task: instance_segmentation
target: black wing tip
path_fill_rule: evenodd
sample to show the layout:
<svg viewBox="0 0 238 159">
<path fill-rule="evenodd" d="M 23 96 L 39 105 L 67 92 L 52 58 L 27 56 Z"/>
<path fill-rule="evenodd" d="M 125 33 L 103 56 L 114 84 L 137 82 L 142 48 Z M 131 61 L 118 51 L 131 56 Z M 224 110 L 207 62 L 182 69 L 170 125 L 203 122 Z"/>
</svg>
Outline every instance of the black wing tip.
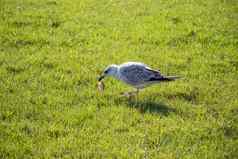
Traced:
<svg viewBox="0 0 238 159">
<path fill-rule="evenodd" d="M 176 81 L 174 80 L 179 79 L 182 77 L 176 76 L 166 76 L 168 77 L 164 77 L 154 78 L 154 77 L 149 79 L 149 81 Z"/>
</svg>

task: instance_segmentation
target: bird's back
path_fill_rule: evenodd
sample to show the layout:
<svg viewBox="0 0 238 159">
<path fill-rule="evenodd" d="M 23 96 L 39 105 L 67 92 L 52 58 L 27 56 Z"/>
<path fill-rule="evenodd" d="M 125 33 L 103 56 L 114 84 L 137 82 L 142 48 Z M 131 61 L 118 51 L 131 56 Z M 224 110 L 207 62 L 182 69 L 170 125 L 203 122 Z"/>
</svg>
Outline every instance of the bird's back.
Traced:
<svg viewBox="0 0 238 159">
<path fill-rule="evenodd" d="M 162 82 L 169 81 L 173 81 L 179 77 L 175 76 L 164 76 L 157 70 L 155 70 L 142 63 L 138 62 L 127 62 L 120 65 L 119 64 L 118 71 L 118 75 L 119 79 L 132 86 L 136 88 L 143 88 L 152 84 Z"/>
<path fill-rule="evenodd" d="M 136 87 L 140 87 L 145 85 L 150 79 L 150 78 L 154 77 L 154 73 L 151 72 L 150 68 L 146 65 L 142 63 L 134 62 L 126 62 L 128 63 L 121 64 L 119 68 L 119 75 L 120 79 L 128 84 L 133 86 Z"/>
<path fill-rule="evenodd" d="M 120 65 L 118 66 L 121 68 L 129 67 L 133 66 L 137 66 L 140 67 L 138 66 L 145 67 L 149 67 L 145 64 L 140 62 L 125 62 L 127 63 L 123 63 Z"/>
</svg>

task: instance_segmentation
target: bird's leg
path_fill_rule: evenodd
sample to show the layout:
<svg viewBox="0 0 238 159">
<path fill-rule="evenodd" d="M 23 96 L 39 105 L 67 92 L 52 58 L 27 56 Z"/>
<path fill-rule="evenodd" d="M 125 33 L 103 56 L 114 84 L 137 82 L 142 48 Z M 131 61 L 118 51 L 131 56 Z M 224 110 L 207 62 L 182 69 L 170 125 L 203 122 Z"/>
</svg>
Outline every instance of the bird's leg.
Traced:
<svg viewBox="0 0 238 159">
<path fill-rule="evenodd" d="M 134 96 L 138 96 L 139 90 L 138 88 L 134 91 L 121 93 L 122 96 L 125 96 L 130 98 Z"/>
<path fill-rule="evenodd" d="M 137 87 L 136 90 L 129 92 L 130 95 L 137 96 L 139 92 L 139 89 Z"/>
<path fill-rule="evenodd" d="M 138 97 L 139 92 L 139 88 L 137 88 L 135 93 L 136 93 L 135 97 L 136 95 L 136 104 L 138 104 L 138 99 L 139 95 Z"/>
<path fill-rule="evenodd" d="M 136 89 L 136 93 L 138 96 L 139 92 L 139 88 Z"/>
</svg>

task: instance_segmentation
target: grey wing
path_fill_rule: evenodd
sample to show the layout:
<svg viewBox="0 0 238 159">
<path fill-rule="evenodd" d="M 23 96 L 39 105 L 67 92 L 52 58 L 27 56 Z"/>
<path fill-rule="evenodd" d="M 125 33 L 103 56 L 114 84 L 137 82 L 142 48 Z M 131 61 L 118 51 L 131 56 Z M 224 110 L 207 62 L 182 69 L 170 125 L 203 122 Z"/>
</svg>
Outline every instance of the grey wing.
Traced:
<svg viewBox="0 0 238 159">
<path fill-rule="evenodd" d="M 153 81 L 162 77 L 162 76 L 159 71 L 154 70 L 148 67 L 141 65 L 129 65 L 131 66 L 126 66 L 121 68 L 120 70 L 120 74 L 122 75 L 123 80 L 127 82 L 128 83 L 136 85 L 142 84 L 148 82 Z"/>
</svg>

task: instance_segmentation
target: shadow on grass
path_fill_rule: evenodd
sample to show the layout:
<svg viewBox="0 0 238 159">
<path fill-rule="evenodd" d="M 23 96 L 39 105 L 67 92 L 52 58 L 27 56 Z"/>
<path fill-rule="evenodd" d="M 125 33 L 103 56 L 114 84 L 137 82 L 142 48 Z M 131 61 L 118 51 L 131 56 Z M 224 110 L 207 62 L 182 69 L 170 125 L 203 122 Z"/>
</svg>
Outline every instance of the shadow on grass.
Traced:
<svg viewBox="0 0 238 159">
<path fill-rule="evenodd" d="M 121 100 L 123 99 L 119 99 L 116 101 L 115 102 L 119 104 L 119 103 L 123 103 L 127 105 L 129 107 L 136 109 L 140 112 L 144 114 L 145 113 L 149 113 L 162 115 L 167 116 L 171 113 L 176 112 L 176 109 L 172 108 L 169 106 L 161 102 L 156 102 L 152 101 L 149 99 L 139 100 L 131 99 L 127 99 Z"/>
</svg>

